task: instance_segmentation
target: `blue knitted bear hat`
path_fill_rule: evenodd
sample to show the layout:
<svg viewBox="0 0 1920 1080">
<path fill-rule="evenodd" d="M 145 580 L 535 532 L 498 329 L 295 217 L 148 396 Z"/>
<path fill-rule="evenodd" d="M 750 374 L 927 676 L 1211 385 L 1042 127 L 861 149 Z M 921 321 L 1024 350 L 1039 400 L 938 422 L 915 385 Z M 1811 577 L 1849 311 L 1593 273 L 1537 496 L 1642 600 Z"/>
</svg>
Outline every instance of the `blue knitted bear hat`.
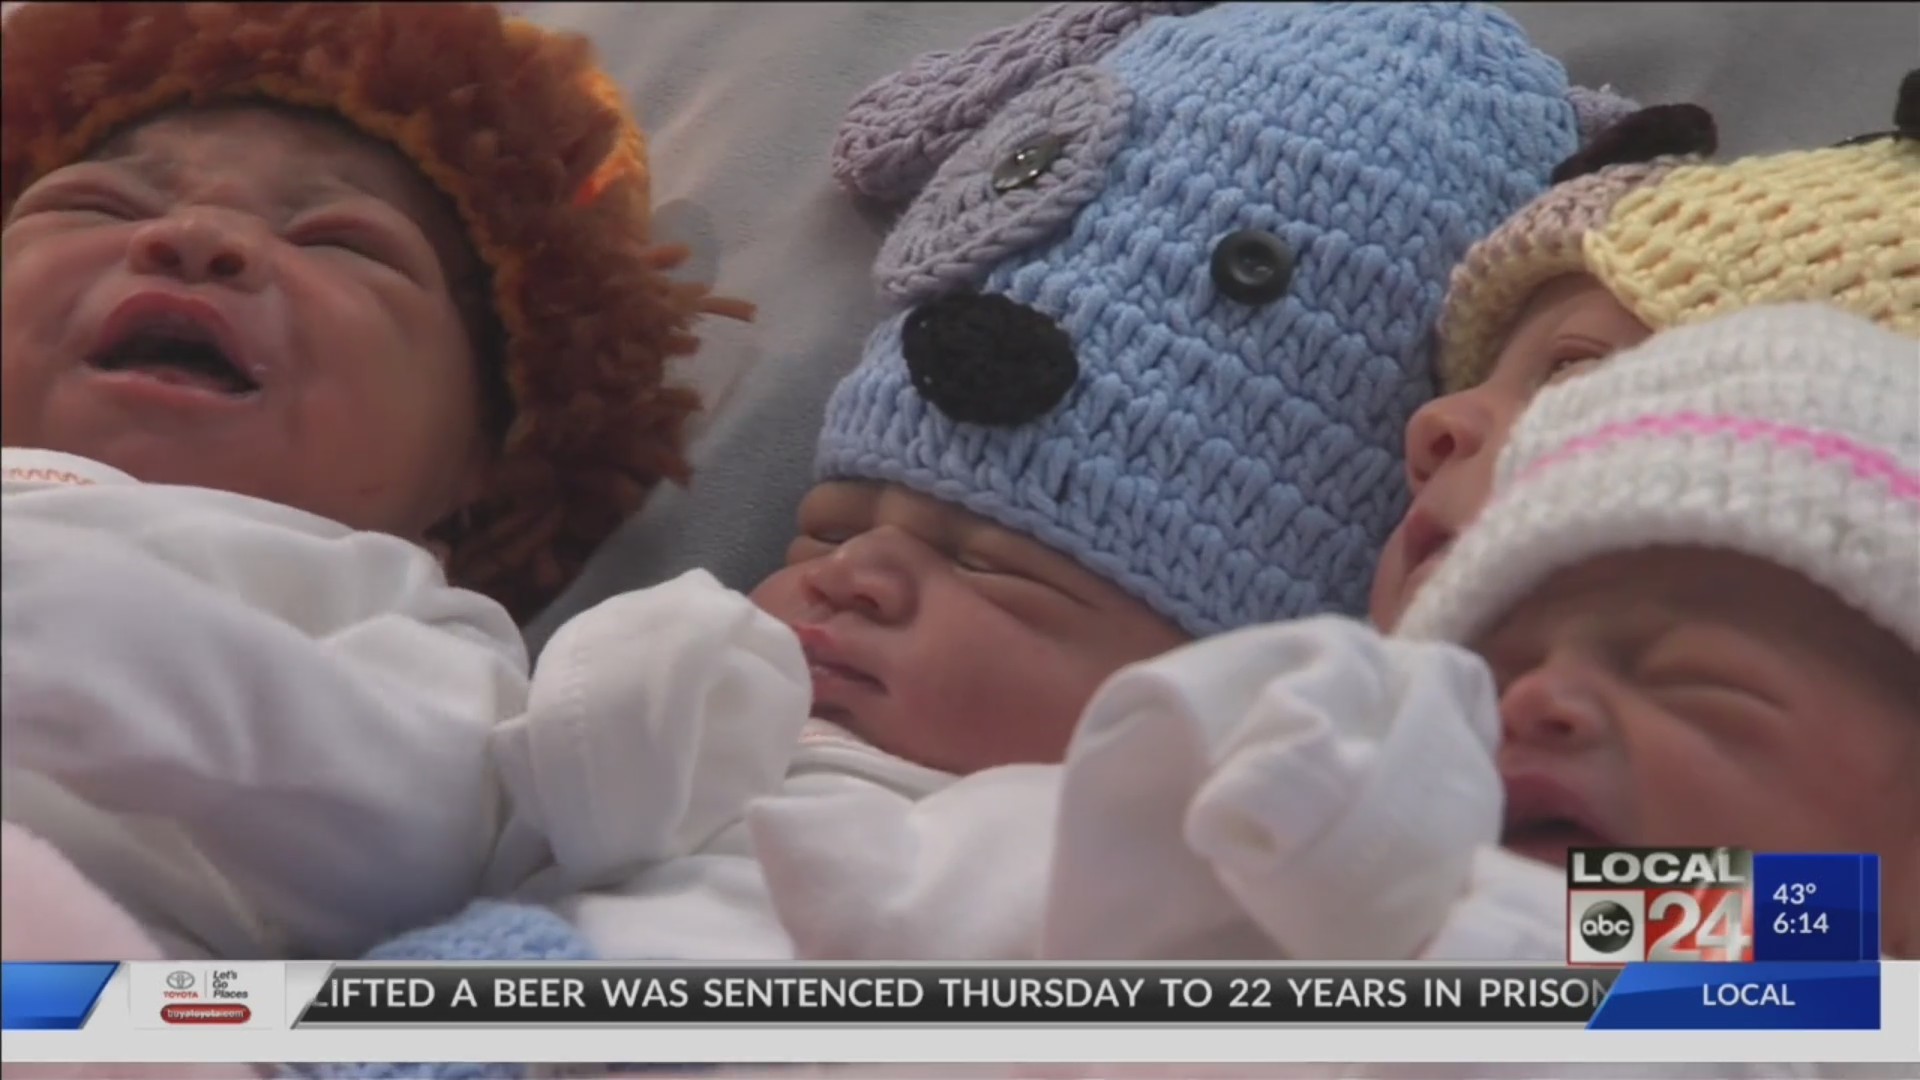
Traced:
<svg viewBox="0 0 1920 1080">
<path fill-rule="evenodd" d="M 956 52 L 931 54 L 872 88 L 849 110 L 834 153 L 837 179 L 867 197 L 911 201 L 880 252 L 876 283 L 905 309 L 875 330 L 857 367 L 830 397 L 817 458 L 818 478 L 893 482 L 963 507 L 1069 554 L 1196 635 L 1326 611 L 1362 612 L 1374 560 L 1404 508 L 1400 439 L 1410 413 L 1432 394 L 1432 335 L 1450 270 L 1471 244 L 1544 189 L 1550 173 L 1611 110 L 1604 97 L 1583 96 L 1507 16 L 1489 8 L 1448 4 L 1067 4 L 1056 5 Z"/>
</svg>

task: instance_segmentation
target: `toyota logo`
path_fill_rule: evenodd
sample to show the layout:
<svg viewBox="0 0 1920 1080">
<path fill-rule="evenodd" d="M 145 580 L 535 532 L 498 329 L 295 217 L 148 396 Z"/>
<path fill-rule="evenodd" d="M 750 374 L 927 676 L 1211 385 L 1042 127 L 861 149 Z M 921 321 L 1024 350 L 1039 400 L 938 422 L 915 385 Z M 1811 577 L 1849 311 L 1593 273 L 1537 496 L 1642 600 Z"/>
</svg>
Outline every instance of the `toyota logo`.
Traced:
<svg viewBox="0 0 1920 1080">
<path fill-rule="evenodd" d="M 167 986 L 175 990 L 185 990 L 191 988 L 196 980 L 193 974 L 184 970 L 177 970 L 167 975 L 165 979 Z"/>
</svg>

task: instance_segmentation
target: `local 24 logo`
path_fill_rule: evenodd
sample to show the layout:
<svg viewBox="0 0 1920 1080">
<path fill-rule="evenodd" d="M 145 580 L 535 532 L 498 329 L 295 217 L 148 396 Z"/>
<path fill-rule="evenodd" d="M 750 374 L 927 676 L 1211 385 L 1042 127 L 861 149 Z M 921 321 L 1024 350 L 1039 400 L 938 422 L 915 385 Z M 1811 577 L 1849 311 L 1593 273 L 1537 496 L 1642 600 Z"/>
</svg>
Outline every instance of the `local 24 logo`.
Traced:
<svg viewBox="0 0 1920 1080">
<path fill-rule="evenodd" d="M 1571 850 L 1568 865 L 1568 963 L 1615 966 L 1633 962 L 1746 962 L 1752 960 L 1752 855 L 1747 850 L 1728 848 L 1609 848 Z"/>
</svg>

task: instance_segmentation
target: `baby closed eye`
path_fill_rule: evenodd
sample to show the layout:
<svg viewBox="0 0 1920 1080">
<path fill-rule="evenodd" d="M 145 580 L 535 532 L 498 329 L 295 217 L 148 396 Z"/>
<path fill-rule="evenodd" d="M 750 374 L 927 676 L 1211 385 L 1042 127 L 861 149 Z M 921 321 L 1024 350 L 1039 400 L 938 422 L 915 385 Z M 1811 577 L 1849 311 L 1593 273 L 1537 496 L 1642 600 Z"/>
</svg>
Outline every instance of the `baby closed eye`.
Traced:
<svg viewBox="0 0 1920 1080">
<path fill-rule="evenodd" d="M 135 221 L 152 215 L 129 196 L 107 186 L 91 183 L 73 182 L 42 187 L 28 193 L 16 204 L 14 218 L 43 213 L 78 215 L 115 221 Z"/>
<path fill-rule="evenodd" d="M 64 213 L 83 214 L 119 221 L 131 221 L 145 216 L 130 208 L 125 201 L 105 196 L 81 195 L 68 199 L 62 199 L 60 204 L 47 208 Z"/>
<path fill-rule="evenodd" d="M 1553 384 L 1588 370 L 1616 351 L 1616 346 L 1603 341 L 1587 338 L 1571 338 L 1558 341 L 1548 355 L 1542 379 L 1542 385 Z"/>
<path fill-rule="evenodd" d="M 403 272 L 407 272 L 406 257 L 399 251 L 396 243 L 380 235 L 373 229 L 347 225 L 329 225 L 321 227 L 303 227 L 290 235 L 289 240 L 297 246 L 308 249 L 334 249 Z"/>
<path fill-rule="evenodd" d="M 1772 692 L 1753 659 L 1732 655 L 1671 649 L 1642 660 L 1634 673 L 1634 682 L 1665 709 L 1690 721 L 1727 727 L 1735 732 L 1786 712 L 1785 704 Z"/>
<path fill-rule="evenodd" d="M 1773 709 L 1778 707 L 1772 700 L 1761 692 L 1741 683 L 1700 677 L 1688 678 L 1673 677 L 1654 683 L 1647 688 L 1671 704 L 1712 708 L 1745 707 Z"/>
<path fill-rule="evenodd" d="M 978 555 L 963 552 L 954 557 L 954 563 L 960 569 L 971 573 L 1004 575 L 1019 577 L 1025 576 Z"/>
<path fill-rule="evenodd" d="M 350 203 L 302 214 L 285 230 L 286 241 L 304 249 L 338 251 L 392 271 L 421 284 L 432 284 L 440 278 L 440 259 L 424 235 L 400 214 L 372 200 L 356 200 Z"/>
<path fill-rule="evenodd" d="M 354 254 L 379 261 L 380 257 L 375 247 L 364 239 L 348 236 L 334 236 L 304 237 L 297 242 L 299 246 L 309 248 L 335 248 Z"/>
</svg>

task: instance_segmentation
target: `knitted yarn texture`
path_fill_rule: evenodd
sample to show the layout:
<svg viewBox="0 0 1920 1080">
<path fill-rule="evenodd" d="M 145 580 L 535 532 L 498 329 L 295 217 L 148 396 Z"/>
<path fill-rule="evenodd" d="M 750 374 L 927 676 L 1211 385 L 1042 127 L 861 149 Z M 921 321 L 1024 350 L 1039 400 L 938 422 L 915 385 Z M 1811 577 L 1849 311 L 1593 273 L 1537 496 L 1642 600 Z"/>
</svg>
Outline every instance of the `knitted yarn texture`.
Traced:
<svg viewBox="0 0 1920 1080">
<path fill-rule="evenodd" d="M 1704 321 L 1740 308 L 1765 304 L 1823 301 L 1901 333 L 1920 338 L 1920 140 L 1890 137 L 1826 148 L 1744 158 L 1720 164 L 1682 156 L 1614 166 L 1557 185 L 1471 250 L 1456 273 L 1442 318 L 1441 374 L 1445 390 L 1472 386 L 1485 377 L 1503 337 L 1529 296 L 1553 276 L 1584 272 L 1592 275 L 1640 319 L 1657 330 Z"/>
<path fill-rule="evenodd" d="M 1920 652 L 1920 343 L 1827 304 L 1760 306 L 1661 333 L 1599 366 L 1543 391 L 1518 422 L 1497 466 L 1494 497 L 1411 604 L 1397 631 L 1405 636 L 1471 642 L 1552 573 L 1602 555 L 1656 546 L 1707 547 L 1743 553 L 1798 572 L 1859 609 Z"/>
<path fill-rule="evenodd" d="M 876 261 L 877 286 L 905 308 L 872 334 L 859 365 L 831 397 L 817 457 L 819 477 L 894 482 L 961 506 L 1072 555 L 1195 635 L 1322 611 L 1361 612 L 1375 556 L 1404 507 L 1400 441 L 1407 417 L 1433 392 L 1431 334 L 1450 270 L 1471 244 L 1542 190 L 1551 171 L 1619 101 L 1600 94 L 1571 95 L 1563 69 L 1497 9 L 1451 4 L 1228 4 L 1210 6 L 1061 4 L 955 52 L 930 55 L 872 89 L 849 112 L 835 172 L 850 188 L 895 198 L 918 188 Z"/>
</svg>

